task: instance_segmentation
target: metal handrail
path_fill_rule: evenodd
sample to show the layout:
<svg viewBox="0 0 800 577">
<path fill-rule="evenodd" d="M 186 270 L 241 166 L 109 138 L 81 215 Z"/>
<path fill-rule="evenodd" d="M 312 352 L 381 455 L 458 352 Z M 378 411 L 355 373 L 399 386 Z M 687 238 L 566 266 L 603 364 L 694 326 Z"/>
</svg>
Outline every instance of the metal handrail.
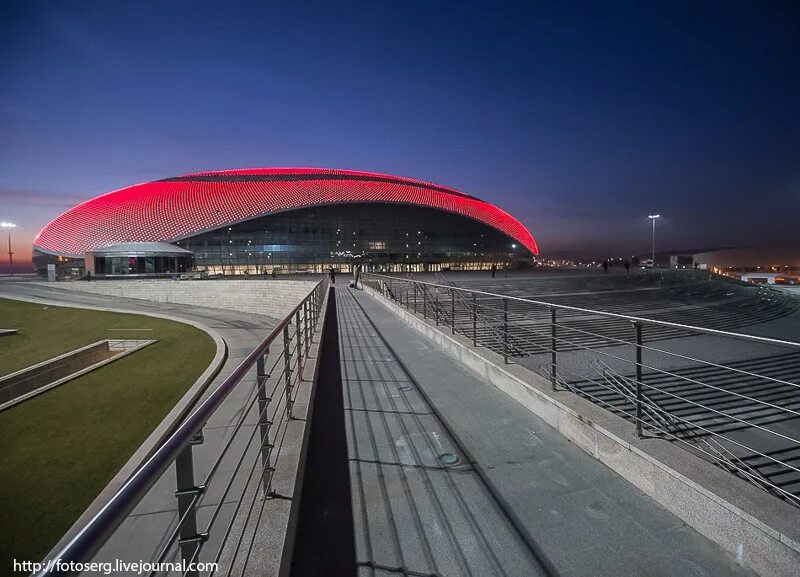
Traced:
<svg viewBox="0 0 800 577">
<path fill-rule="evenodd" d="M 683 436 L 669 430 L 664 423 L 646 422 L 649 428 L 709 457 L 713 461 L 727 468 L 752 483 L 796 505 L 800 505 L 800 499 L 795 495 L 774 484 L 735 455 L 713 438 L 719 437 L 779 465 L 785 466 L 797 472 L 797 468 L 759 452 L 739 442 L 728 438 L 702 426 L 675 415 L 664 409 L 645 395 L 640 395 L 639 400 L 645 401 L 644 407 L 652 420 L 652 413 L 655 412 L 674 421 L 672 426 L 679 429 L 685 434 Z M 705 439 L 700 439 L 705 448 L 694 442 L 689 441 L 686 437 L 697 432 L 701 431 L 711 437 L 716 446 L 712 447 Z M 592 399 L 592 401 L 602 406 L 608 406 L 609 403 L 582 390 L 580 393 Z M 635 421 L 639 417 L 615 406 L 614 409 Z M 720 449 L 724 449 L 730 456 L 724 459 L 719 454 Z M 612 388 L 592 379 L 593 383 L 608 389 Z M 576 393 L 580 392 L 570 386 L 567 382 L 563 381 L 566 387 Z M 621 375 L 613 375 L 618 379 L 632 380 Z M 734 463 L 730 457 L 734 458 L 739 464 Z M 634 396 L 633 403 L 637 402 Z"/>
<path fill-rule="evenodd" d="M 314 297 L 317 305 L 321 307 L 322 293 L 327 287 L 327 277 L 317 283 L 309 293 L 247 356 L 239 365 L 175 430 L 148 459 L 77 533 L 72 539 L 50 558 L 61 561 L 61 565 L 44 566 L 35 576 L 71 575 L 71 571 L 62 571 L 58 567 L 87 561 L 94 555 L 164 473 L 176 460 L 183 450 L 188 448 L 209 419 L 223 403 L 231 392 L 267 353 L 270 346 L 286 329 Z"/>
<path fill-rule="evenodd" d="M 512 336 L 524 350 L 535 349 L 535 355 L 550 354 L 535 370 L 550 380 L 554 391 L 561 387 L 631 419 L 635 423 L 637 436 L 644 437 L 644 428 L 680 442 L 708 457 L 713 462 L 757 486 L 800 507 L 800 495 L 789 492 L 771 476 L 799 472 L 800 438 L 765 426 L 777 420 L 796 419 L 800 412 L 792 392 L 800 386 L 778 373 L 775 377 L 658 348 L 643 342 L 642 328 L 646 325 L 669 327 L 673 336 L 705 334 L 797 349 L 800 343 L 565 305 L 453 286 L 372 274 L 365 280 L 386 298 L 393 299 L 396 291 L 410 292 L 403 284 L 414 283 L 414 294 L 431 295 L 426 305 L 432 309 L 446 309 L 449 303 L 452 319 L 446 314 L 436 320 L 450 321 L 452 332 L 471 336 L 473 344 L 502 352 L 505 364 L 509 362 L 510 341 Z M 557 322 L 558 309 L 578 312 L 584 317 L 600 316 L 628 321 L 636 333 L 627 339 Z M 626 376 L 604 363 L 600 381 L 580 371 L 582 363 L 575 364 L 576 356 L 565 363 L 557 356 L 571 351 L 614 361 L 621 366 L 635 366 L 635 376 Z M 732 436 L 727 433 L 747 428 L 789 445 L 780 450 L 792 455 L 776 455 L 756 437 L 751 439 Z M 654 359 L 648 364 L 642 360 L 642 351 L 692 363 L 685 367 L 658 366 Z M 549 310 L 549 322 L 543 322 L 534 309 L 517 310 L 509 317 L 508 301 L 523 302 Z M 755 379 L 755 390 L 745 390 L 735 382 L 727 385 L 714 379 L 729 379 L 737 377 Z M 455 301 L 460 303 L 471 317 L 471 327 L 457 326 Z M 486 324 L 496 323 L 500 334 L 477 335 L 478 322 Z M 688 372 L 698 367 L 718 371 L 711 379 Z M 501 307 L 478 302 L 478 295 L 504 301 Z M 635 359 L 626 357 L 619 347 L 634 347 Z M 599 395 L 593 387 L 605 389 L 610 396 Z M 773 468 L 767 473 L 759 470 L 768 464 Z M 587 338 L 600 339 L 602 344 L 587 342 Z M 758 465 L 751 465 L 750 459 L 761 459 Z M 588 367 L 597 362 L 589 359 Z M 662 385 L 663 378 L 672 379 Z M 407 298 L 405 306 L 411 308 Z"/>
<path fill-rule="evenodd" d="M 800 342 L 777 339 L 715 329 L 640 317 L 590 309 L 519 297 L 494 293 L 473 289 L 443 285 L 417 280 L 412 280 L 375 273 L 365 273 L 365 276 L 371 276 L 403 282 L 410 282 L 440 288 L 478 294 L 494 298 L 505 299 L 533 304 L 559 310 L 566 310 L 628 321 L 632 323 L 640 323 L 668 327 L 691 332 L 696 332 L 768 344 L 800 348 Z"/>
</svg>

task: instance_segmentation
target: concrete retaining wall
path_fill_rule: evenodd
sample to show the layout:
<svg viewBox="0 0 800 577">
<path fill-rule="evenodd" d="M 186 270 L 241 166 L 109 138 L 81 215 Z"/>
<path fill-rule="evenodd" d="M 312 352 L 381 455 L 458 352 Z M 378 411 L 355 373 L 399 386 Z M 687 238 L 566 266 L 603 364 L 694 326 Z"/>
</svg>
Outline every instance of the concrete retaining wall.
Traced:
<svg viewBox="0 0 800 577">
<path fill-rule="evenodd" d="M 157 341 L 154 340 L 125 341 L 120 340 L 104 340 L 64 354 L 0 378 L 0 411 L 8 409 L 20 403 L 106 365 Z M 134 346 L 126 347 L 124 342 L 134 342 Z"/>
<path fill-rule="evenodd" d="M 57 283 L 56 288 L 94 294 L 153 301 L 231 310 L 282 319 L 312 290 L 317 281 L 279 280 L 225 280 L 183 281 L 144 279 L 133 279 L 118 281 L 110 281 Z"/>
<path fill-rule="evenodd" d="M 633 424 L 567 391 L 552 391 L 549 381 L 518 365 L 504 365 L 502 357 L 486 349 L 475 349 L 465 337 L 447 334 L 429 322 L 367 289 L 383 304 L 407 323 L 433 340 L 465 365 L 499 388 L 593 456 L 626 479 L 682 520 L 735 556 L 739 562 L 765 577 L 797 577 L 800 573 L 800 510 L 778 499 L 667 441 L 659 439 L 637 439 Z"/>
<path fill-rule="evenodd" d="M 280 456 L 282 467 L 276 470 L 273 479 L 273 489 L 286 499 L 271 499 L 263 514 L 269 521 L 268 525 L 260 535 L 254 548 L 248 573 L 262 575 L 266 577 L 289 577 L 290 574 L 306 467 L 314 404 L 321 363 L 320 355 L 324 331 L 332 329 L 327 324 L 327 311 L 330 304 L 330 288 L 323 298 L 320 321 L 313 336 L 303 368 L 302 378 L 293 407 L 293 428 L 287 430 Z"/>
<path fill-rule="evenodd" d="M 108 341 L 100 341 L 15 372 L 0 378 L 0 403 L 6 402 L 50 383 L 105 359 L 114 354 L 109 351 Z"/>
</svg>

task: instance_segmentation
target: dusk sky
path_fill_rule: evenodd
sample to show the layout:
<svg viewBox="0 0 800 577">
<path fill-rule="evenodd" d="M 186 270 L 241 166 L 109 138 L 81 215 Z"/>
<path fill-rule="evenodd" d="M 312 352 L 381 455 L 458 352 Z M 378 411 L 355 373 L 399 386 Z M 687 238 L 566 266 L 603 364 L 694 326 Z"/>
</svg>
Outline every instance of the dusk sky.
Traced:
<svg viewBox="0 0 800 577">
<path fill-rule="evenodd" d="M 510 4 L 499 2 L 143 2 L 3 0 L 0 23 L 0 220 L 17 222 L 14 240 L 17 261 L 29 261 L 32 238 L 51 218 L 80 201 L 131 184 L 189 172 L 241 167 L 310 166 L 371 170 L 432 181 L 457 188 L 503 207 L 529 227 L 545 255 L 622 256 L 650 249 L 649 213 L 658 212 L 660 248 L 760 245 L 788 248 L 800 246 L 800 2 L 563 2 Z"/>
</svg>

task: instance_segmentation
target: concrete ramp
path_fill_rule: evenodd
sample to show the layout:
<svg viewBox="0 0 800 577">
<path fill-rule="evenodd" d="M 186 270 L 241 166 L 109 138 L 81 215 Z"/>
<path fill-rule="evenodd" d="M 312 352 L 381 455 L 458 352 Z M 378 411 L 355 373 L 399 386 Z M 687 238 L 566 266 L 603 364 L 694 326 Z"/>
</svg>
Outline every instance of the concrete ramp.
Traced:
<svg viewBox="0 0 800 577">
<path fill-rule="evenodd" d="M 755 575 L 712 541 L 698 533 L 616 473 L 573 444 L 545 422 L 447 354 L 444 349 L 404 323 L 365 291 L 337 288 L 342 371 L 351 465 L 357 556 L 363 575 L 554 575 L 575 577 L 660 576 L 734 576 Z M 456 464 L 445 465 L 444 455 L 457 458 Z"/>
<path fill-rule="evenodd" d="M 387 347 L 347 288 L 336 288 L 341 369 L 356 541 L 356 560 L 360 575 L 426 575 L 479 576 L 502 575 L 533 576 L 551 574 L 485 485 L 470 459 L 444 425 L 399 360 Z"/>
</svg>

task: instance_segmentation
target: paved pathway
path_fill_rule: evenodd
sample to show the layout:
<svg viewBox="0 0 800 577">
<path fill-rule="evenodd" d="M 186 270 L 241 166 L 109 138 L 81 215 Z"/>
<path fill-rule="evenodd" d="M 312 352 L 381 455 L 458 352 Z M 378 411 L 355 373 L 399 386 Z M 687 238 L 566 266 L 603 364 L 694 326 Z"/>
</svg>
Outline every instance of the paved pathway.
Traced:
<svg viewBox="0 0 800 577">
<path fill-rule="evenodd" d="M 492 495 L 410 377 L 376 332 L 348 289 L 337 288 L 337 305 L 341 364 L 357 549 L 356 556 L 360 575 L 382 575 L 387 574 L 477 576 L 500 575 L 547 575 L 536 557 Z"/>
<path fill-rule="evenodd" d="M 686 525 L 632 485 L 581 450 L 520 405 L 461 365 L 427 338 L 405 325 L 367 293 L 341 288 L 337 289 L 342 372 L 348 425 L 358 560 L 364 574 L 523 575 L 549 574 L 565 576 L 709 576 L 752 575 L 723 550 Z M 457 454 L 462 464 L 445 468 L 440 458 L 445 453 Z M 372 569 L 377 566 L 386 566 L 388 573 Z"/>
</svg>

